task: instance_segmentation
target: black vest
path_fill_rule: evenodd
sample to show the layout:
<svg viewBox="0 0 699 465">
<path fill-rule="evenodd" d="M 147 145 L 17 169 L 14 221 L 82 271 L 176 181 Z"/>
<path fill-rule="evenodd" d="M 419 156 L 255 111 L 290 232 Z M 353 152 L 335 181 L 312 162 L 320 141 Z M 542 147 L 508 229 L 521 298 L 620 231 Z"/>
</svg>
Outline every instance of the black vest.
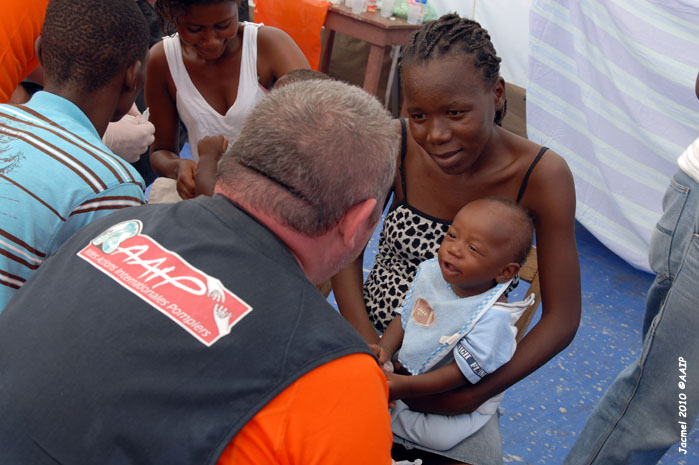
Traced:
<svg viewBox="0 0 699 465">
<path fill-rule="evenodd" d="M 87 226 L 70 239 L 55 256 L 45 262 L 0 315 L 0 463 L 4 465 L 81 464 L 213 464 L 236 433 L 275 396 L 305 373 L 327 362 L 352 353 L 369 352 L 365 343 L 308 281 L 288 248 L 270 231 L 222 196 L 166 205 L 152 205 L 119 211 Z M 233 328 L 230 333 L 207 347 L 176 323 L 76 254 L 111 225 L 130 219 L 140 219 L 143 233 L 208 275 L 218 278 L 225 287 L 253 307 Z M 318 392 L 318 402 L 323 402 L 323 392 Z"/>
</svg>

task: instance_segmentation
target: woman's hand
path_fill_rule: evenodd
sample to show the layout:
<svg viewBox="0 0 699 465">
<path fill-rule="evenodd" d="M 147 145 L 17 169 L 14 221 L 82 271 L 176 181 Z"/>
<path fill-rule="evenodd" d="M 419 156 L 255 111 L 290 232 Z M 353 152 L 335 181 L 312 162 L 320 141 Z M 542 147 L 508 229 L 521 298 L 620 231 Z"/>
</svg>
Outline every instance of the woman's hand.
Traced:
<svg viewBox="0 0 699 465">
<path fill-rule="evenodd" d="M 180 159 L 177 174 L 177 191 L 182 199 L 189 199 L 195 197 L 195 181 L 197 165 L 193 160 L 185 159 Z"/>
<path fill-rule="evenodd" d="M 385 349 L 379 344 L 369 344 L 369 346 L 372 350 L 377 358 L 380 366 L 384 369 L 384 365 L 388 362 L 390 362 L 391 355 L 387 353 Z M 391 367 L 392 369 L 392 364 Z"/>
</svg>

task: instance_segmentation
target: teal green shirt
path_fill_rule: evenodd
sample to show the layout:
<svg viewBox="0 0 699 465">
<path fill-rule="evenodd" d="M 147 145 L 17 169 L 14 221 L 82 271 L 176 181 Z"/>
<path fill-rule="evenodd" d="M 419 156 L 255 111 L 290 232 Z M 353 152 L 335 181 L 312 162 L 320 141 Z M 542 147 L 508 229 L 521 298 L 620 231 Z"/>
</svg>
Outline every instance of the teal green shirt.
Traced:
<svg viewBox="0 0 699 465">
<path fill-rule="evenodd" d="M 0 313 L 14 293 L 31 275 L 63 242 L 84 225 L 115 210 L 144 203 L 144 184 L 140 175 L 127 163 L 106 147 L 89 119 L 75 104 L 57 95 L 46 92 L 37 92 L 25 106 L 0 105 Z"/>
</svg>

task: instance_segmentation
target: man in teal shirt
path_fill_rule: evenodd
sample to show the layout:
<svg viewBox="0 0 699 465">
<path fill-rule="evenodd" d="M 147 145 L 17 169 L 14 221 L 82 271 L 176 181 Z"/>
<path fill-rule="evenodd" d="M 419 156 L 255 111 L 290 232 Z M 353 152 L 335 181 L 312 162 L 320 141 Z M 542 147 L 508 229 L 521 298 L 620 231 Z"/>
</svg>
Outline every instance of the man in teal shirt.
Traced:
<svg viewBox="0 0 699 465">
<path fill-rule="evenodd" d="M 44 91 L 38 93 L 24 106 L 0 105 L 0 260 L 0 313 L 15 292 L 31 275 L 67 238 L 84 225 L 115 210 L 144 203 L 142 178 L 132 167 L 110 151 L 101 140 L 109 122 L 119 120 L 129 109 L 144 83 L 148 49 L 148 28 L 144 17 L 132 0 L 99 1 L 95 0 L 53 0 L 48 6 L 41 36 L 36 45 L 38 57 L 44 69 Z"/>
</svg>

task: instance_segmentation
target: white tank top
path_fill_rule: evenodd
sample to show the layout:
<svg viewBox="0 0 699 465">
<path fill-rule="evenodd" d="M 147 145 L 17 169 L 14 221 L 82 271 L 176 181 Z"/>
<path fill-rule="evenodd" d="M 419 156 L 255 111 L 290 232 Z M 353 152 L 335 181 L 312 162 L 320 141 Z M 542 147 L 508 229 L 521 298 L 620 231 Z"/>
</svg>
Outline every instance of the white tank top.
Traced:
<svg viewBox="0 0 699 465">
<path fill-rule="evenodd" d="M 678 164 L 681 169 L 695 181 L 699 182 L 699 138 L 689 145 L 689 146 L 678 159 Z"/>
<path fill-rule="evenodd" d="M 176 107 L 180 118 L 188 131 L 189 142 L 194 161 L 198 162 L 199 158 L 197 147 L 198 141 L 204 137 L 221 134 L 229 138 L 229 144 L 235 140 L 240 132 L 245 119 L 259 101 L 265 97 L 266 93 L 258 83 L 257 70 L 257 31 L 262 24 L 244 22 L 241 63 L 237 96 L 233 105 L 222 115 L 212 108 L 193 83 L 184 65 L 180 40 L 177 34 L 164 38 L 163 42 L 165 54 L 169 69 L 177 91 L 176 96 Z"/>
</svg>

